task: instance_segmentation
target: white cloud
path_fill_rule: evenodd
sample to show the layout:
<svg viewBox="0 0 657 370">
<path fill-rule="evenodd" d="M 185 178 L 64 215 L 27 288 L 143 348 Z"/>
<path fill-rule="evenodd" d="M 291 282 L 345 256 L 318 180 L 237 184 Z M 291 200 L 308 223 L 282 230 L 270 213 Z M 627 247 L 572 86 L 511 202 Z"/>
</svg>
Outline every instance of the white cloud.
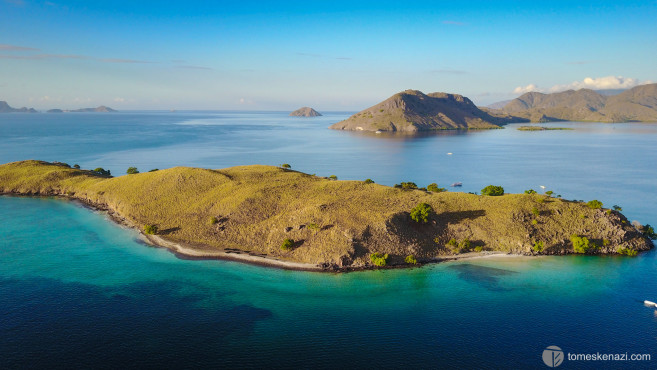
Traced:
<svg viewBox="0 0 657 370">
<path fill-rule="evenodd" d="M 519 86 L 515 88 L 513 92 L 517 94 L 523 94 L 528 92 L 537 91 L 543 91 L 537 85 L 533 84 L 530 84 L 526 86 Z"/>
<path fill-rule="evenodd" d="M 643 81 L 633 78 L 628 78 L 621 76 L 608 76 L 595 78 L 587 77 L 580 81 L 575 81 L 569 84 L 556 85 L 548 89 L 541 88 L 534 84 L 530 84 L 526 86 L 520 86 L 515 88 L 513 92 L 517 94 L 521 94 L 532 91 L 552 93 L 570 90 L 577 90 L 585 88 L 596 90 L 619 89 L 629 89 L 641 85 L 653 83 L 653 81 L 647 80 Z"/>
</svg>

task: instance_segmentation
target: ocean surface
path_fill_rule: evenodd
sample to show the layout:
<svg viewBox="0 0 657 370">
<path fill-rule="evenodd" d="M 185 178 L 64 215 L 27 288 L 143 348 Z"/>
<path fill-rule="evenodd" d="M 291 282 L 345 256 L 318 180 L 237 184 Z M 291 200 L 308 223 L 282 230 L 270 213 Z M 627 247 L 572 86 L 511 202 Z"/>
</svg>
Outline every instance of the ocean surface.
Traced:
<svg viewBox="0 0 657 370">
<path fill-rule="evenodd" d="M 165 250 L 138 243 L 137 232 L 112 224 L 105 215 L 61 199 L 0 197 L 0 368 L 197 368 L 201 367 L 310 368 L 545 368 L 541 355 L 547 346 L 557 345 L 566 353 L 652 354 L 652 361 L 565 361 L 561 368 L 657 368 L 657 314 L 642 301 L 657 301 L 657 255 L 653 250 L 635 258 L 588 256 L 479 258 L 409 269 L 334 274 L 286 271 L 223 261 L 182 260 Z M 125 112 L 114 114 L 0 114 L 0 163 L 28 159 L 66 162 L 88 168 L 104 167 L 121 176 L 130 165 L 143 170 L 181 166 L 217 168 L 249 164 L 291 164 L 295 170 L 343 179 L 370 179 L 388 185 L 411 180 L 422 186 L 435 182 L 444 187 L 462 181 L 462 191 L 477 192 L 488 184 L 502 185 L 507 192 L 548 189 L 568 199 L 599 199 L 607 206 L 620 205 L 630 220 L 657 225 L 657 124 L 554 123 L 543 126 L 575 128 L 568 131 L 523 132 L 510 125 L 503 130 L 439 133 L 415 137 L 331 131 L 326 126 L 349 116 L 348 112 L 329 113 L 320 118 L 292 118 L 281 112 Z"/>
</svg>

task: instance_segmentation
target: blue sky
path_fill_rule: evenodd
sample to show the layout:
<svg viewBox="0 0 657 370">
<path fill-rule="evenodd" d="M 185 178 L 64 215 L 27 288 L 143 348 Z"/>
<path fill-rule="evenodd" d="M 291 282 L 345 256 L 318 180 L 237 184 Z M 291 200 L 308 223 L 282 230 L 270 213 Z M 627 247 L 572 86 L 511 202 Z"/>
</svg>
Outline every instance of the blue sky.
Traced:
<svg viewBox="0 0 657 370">
<path fill-rule="evenodd" d="M 512 98 L 527 90 L 556 91 L 574 87 L 626 87 L 657 80 L 657 1 L 555 1 L 535 3 L 522 1 L 285 1 L 277 2 L 249 1 L 234 2 L 208 1 L 58 1 L 0 0 L 0 98 L 15 106 L 75 108 L 105 104 L 118 109 L 208 109 L 289 110 L 308 105 L 320 110 L 360 110 L 409 87 L 427 92 L 441 91 L 463 94 L 481 105 Z"/>
</svg>

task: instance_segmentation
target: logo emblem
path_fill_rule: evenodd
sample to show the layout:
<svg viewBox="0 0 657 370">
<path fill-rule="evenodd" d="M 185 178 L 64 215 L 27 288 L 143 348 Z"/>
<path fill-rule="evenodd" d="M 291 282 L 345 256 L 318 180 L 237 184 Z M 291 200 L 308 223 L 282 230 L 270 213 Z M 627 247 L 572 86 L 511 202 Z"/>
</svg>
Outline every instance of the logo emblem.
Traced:
<svg viewBox="0 0 657 370">
<path fill-rule="evenodd" d="M 549 346 L 543 351 L 542 358 L 544 362 L 547 366 L 552 368 L 557 367 L 562 364 L 564 358 L 564 354 L 562 350 L 557 346 Z"/>
</svg>

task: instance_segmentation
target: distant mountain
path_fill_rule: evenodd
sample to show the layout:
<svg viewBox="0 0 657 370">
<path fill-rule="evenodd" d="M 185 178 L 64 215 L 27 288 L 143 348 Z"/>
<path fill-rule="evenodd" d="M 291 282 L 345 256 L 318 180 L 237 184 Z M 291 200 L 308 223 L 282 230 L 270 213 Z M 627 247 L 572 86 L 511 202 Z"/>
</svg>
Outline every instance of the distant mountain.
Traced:
<svg viewBox="0 0 657 370">
<path fill-rule="evenodd" d="M 386 100 L 356 114 L 345 120 L 332 125 L 331 129 L 366 131 L 410 132 L 450 129 L 482 129 L 499 128 L 501 124 L 509 123 L 512 119 L 508 116 L 496 115 L 483 111 L 476 107 L 471 100 L 461 95 L 444 93 L 435 93 L 425 94 L 416 90 L 407 90 L 394 95 Z"/>
<path fill-rule="evenodd" d="M 571 90 L 550 94 L 546 94 L 535 92 L 526 93 L 505 105 L 502 109 L 506 113 L 525 118 L 533 122 L 566 121 L 624 122 L 657 122 L 657 84 L 650 84 L 635 87 L 612 96 L 604 95 L 589 89 Z"/>
<path fill-rule="evenodd" d="M 486 106 L 485 106 L 486 108 L 495 109 L 501 109 L 507 104 L 512 101 L 512 99 L 510 100 L 506 100 L 493 103 Z"/>
<path fill-rule="evenodd" d="M 0 113 L 39 113 L 33 108 L 28 108 L 24 107 L 20 108 L 14 108 L 8 105 L 8 103 L 4 101 L 0 101 Z"/>
<path fill-rule="evenodd" d="M 290 113 L 289 116 L 304 117 L 314 117 L 321 116 L 323 115 L 312 108 L 308 107 L 302 107 Z"/>
<path fill-rule="evenodd" d="M 52 109 L 48 110 L 47 113 L 84 113 L 105 112 L 117 112 L 117 111 L 109 107 L 105 106 L 98 106 L 100 107 L 92 108 L 84 108 L 72 110 Z"/>
</svg>

